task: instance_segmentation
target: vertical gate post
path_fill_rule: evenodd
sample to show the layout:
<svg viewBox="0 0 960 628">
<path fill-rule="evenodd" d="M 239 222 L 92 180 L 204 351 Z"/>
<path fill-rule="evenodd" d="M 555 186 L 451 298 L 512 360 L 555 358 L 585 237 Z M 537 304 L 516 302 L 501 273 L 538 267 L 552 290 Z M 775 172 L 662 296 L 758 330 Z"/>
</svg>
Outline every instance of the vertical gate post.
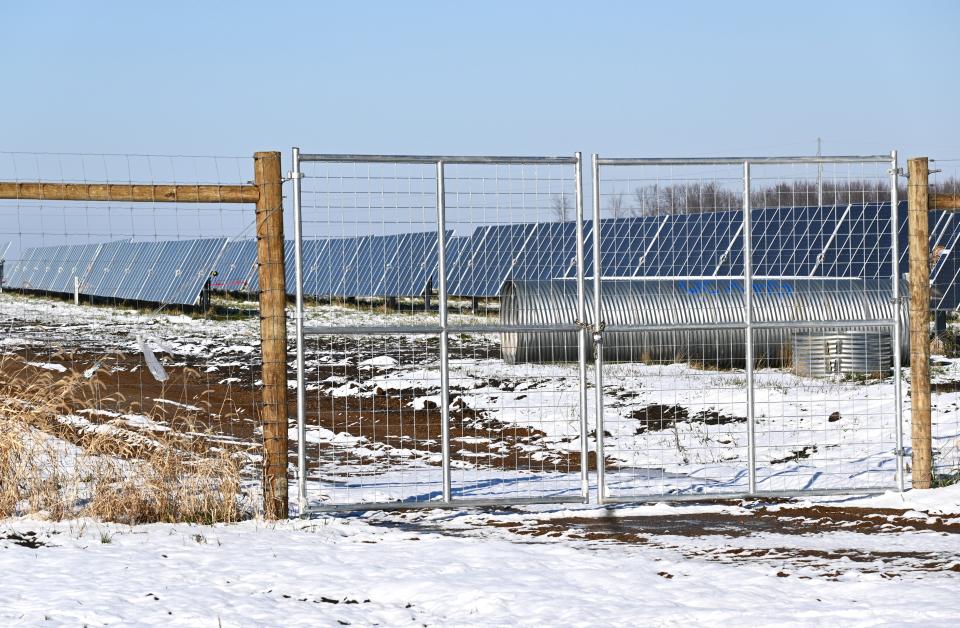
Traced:
<svg viewBox="0 0 960 628">
<path fill-rule="evenodd" d="M 603 334 L 604 326 L 602 304 L 601 232 L 600 187 L 599 154 L 592 154 L 592 174 L 593 258 L 593 332 L 592 337 L 594 354 L 595 384 L 597 478 L 598 484 L 598 503 L 603 504 L 607 499 L 605 468 L 604 416 L 603 381 Z"/>
<path fill-rule="evenodd" d="M 263 470 L 264 516 L 269 519 L 287 518 L 288 512 L 287 461 L 288 422 L 286 369 L 287 365 L 286 310 L 281 160 L 279 152 L 258 152 L 254 155 L 255 169 L 255 184 L 260 192 L 256 206 L 256 222 L 262 357 L 263 405 L 262 412 L 264 449 Z"/>
<path fill-rule="evenodd" d="M 895 434 L 896 444 L 896 482 L 898 490 L 902 492 L 905 488 L 904 475 L 905 477 L 903 430 L 902 366 L 903 306 L 902 291 L 900 283 L 900 254 L 898 233 L 900 224 L 898 178 L 901 173 L 899 168 L 897 150 L 892 150 L 891 155 L 890 184 L 891 212 L 891 227 L 892 299 L 894 314 L 893 336 L 894 392 L 896 430 Z"/>
<path fill-rule="evenodd" d="M 931 488 L 932 443 L 931 438 L 931 398 L 929 364 L 930 357 L 929 324 L 930 293 L 928 192 L 929 166 L 927 157 L 921 157 L 908 160 L 908 207 L 910 310 L 911 390 L 912 487 L 922 489 Z"/>
<path fill-rule="evenodd" d="M 747 425 L 748 485 L 748 492 L 753 495 L 756 491 L 755 411 L 754 406 L 754 358 L 753 335 L 753 279 L 752 256 L 752 224 L 750 191 L 751 193 L 751 173 L 749 160 L 743 162 L 743 230 L 742 234 L 744 254 L 744 302 L 745 364 Z"/>
<path fill-rule="evenodd" d="M 293 188 L 292 195 L 294 213 L 295 281 L 296 380 L 297 384 L 296 394 L 298 447 L 297 485 L 298 515 L 304 518 L 308 506 L 306 482 L 307 467 L 306 454 L 306 387 L 304 333 L 303 256 L 301 180 L 303 176 L 300 167 L 300 150 L 295 146 L 292 150 L 292 169 L 290 176 Z"/>
<path fill-rule="evenodd" d="M 585 245 L 584 240 L 584 216 L 582 174 L 582 152 L 576 152 L 575 179 L 576 211 L 576 271 L 577 293 L 578 359 L 581 446 L 580 450 L 581 460 L 581 492 L 584 503 L 589 502 L 589 462 L 588 423 L 587 362 L 588 343 L 584 268 Z"/>
<path fill-rule="evenodd" d="M 449 384 L 449 343 L 448 320 L 448 300 L 446 280 L 446 219 L 444 162 L 439 159 L 436 163 L 436 195 L 438 234 L 438 308 L 440 328 L 440 346 L 441 388 L 440 395 L 442 454 L 442 495 L 444 503 L 450 503 L 452 496 L 450 437 Z"/>
</svg>

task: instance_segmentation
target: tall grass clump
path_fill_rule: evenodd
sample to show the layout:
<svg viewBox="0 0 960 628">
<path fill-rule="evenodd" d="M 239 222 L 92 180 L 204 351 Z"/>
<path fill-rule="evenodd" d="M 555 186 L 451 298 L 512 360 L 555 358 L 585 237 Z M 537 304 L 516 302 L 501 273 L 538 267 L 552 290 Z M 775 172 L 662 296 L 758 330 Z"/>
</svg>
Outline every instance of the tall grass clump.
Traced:
<svg viewBox="0 0 960 628">
<path fill-rule="evenodd" d="M 146 431 L 132 429 L 120 418 L 94 422 L 76 413 L 111 399 L 103 396 L 103 385 L 78 373 L 56 373 L 33 368 L 18 356 L 0 356 L 0 516 L 31 514 L 56 520 L 82 516 L 131 524 L 153 522 L 230 522 L 241 518 L 248 510 L 242 493 L 241 474 L 244 458 L 240 449 L 211 444 L 189 419 L 182 421 L 184 430 Z"/>
</svg>

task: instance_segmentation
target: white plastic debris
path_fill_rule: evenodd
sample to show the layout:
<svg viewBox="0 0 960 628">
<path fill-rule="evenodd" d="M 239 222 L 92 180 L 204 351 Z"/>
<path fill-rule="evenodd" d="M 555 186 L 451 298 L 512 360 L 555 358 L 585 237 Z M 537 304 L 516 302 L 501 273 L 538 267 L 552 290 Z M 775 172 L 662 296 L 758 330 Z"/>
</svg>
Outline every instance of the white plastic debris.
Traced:
<svg viewBox="0 0 960 628">
<path fill-rule="evenodd" d="M 169 376 L 161 364 L 152 350 L 144 340 L 142 336 L 138 335 L 137 342 L 140 350 L 144 357 L 144 359 L 151 374 L 157 381 L 164 382 L 168 380 Z"/>
</svg>

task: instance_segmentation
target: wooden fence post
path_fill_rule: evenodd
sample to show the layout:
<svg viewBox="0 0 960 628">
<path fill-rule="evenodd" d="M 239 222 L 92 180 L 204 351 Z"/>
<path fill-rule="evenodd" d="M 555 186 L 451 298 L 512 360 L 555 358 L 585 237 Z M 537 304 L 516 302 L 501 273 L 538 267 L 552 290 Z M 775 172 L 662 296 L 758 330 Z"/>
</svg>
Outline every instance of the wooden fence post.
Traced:
<svg viewBox="0 0 960 628">
<path fill-rule="evenodd" d="M 910 326 L 911 399 L 912 487 L 918 489 L 928 489 L 931 485 L 932 442 L 931 437 L 931 394 L 929 364 L 930 356 L 929 322 L 930 318 L 930 263 L 928 214 L 929 208 L 928 188 L 929 172 L 928 157 L 908 159 L 908 224 L 909 244 Z"/>
<path fill-rule="evenodd" d="M 259 189 L 256 212 L 257 251 L 259 272 L 263 397 L 262 417 L 264 449 L 263 470 L 264 514 L 267 519 L 288 518 L 288 491 L 287 478 L 288 444 L 286 303 L 281 164 L 280 152 L 257 152 L 255 156 L 255 184 Z"/>
</svg>

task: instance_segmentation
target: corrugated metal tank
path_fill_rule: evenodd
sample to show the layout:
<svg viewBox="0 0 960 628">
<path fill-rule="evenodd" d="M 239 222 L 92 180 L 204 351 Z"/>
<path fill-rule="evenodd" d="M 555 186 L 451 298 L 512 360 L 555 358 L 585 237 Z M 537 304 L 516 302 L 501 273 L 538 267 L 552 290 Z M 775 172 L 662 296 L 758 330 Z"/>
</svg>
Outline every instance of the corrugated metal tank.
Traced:
<svg viewBox="0 0 960 628">
<path fill-rule="evenodd" d="M 605 331 L 603 338 L 604 360 L 626 362 L 660 362 L 689 361 L 708 366 L 743 366 L 745 330 L 710 326 L 743 323 L 744 292 L 742 279 L 725 279 L 696 279 L 604 280 L 601 287 L 603 319 L 608 328 L 659 326 L 656 330 Z M 888 319 L 893 317 L 890 280 L 848 278 L 778 279 L 755 279 L 753 288 L 754 322 L 786 322 L 781 328 L 755 328 L 754 333 L 754 353 L 759 366 L 790 366 L 794 330 L 789 327 L 789 321 L 845 321 Z M 501 293 L 501 324 L 545 326 L 573 324 L 576 320 L 577 297 L 575 281 L 561 280 L 541 282 L 507 281 Z M 577 360 L 577 339 L 574 331 L 502 333 L 502 355 L 506 362 L 568 362 Z M 592 290 L 587 289 L 587 323 L 593 324 Z M 682 324 L 705 325 L 700 329 L 670 328 Z M 904 362 L 909 352 L 906 332 L 902 343 Z M 901 309 L 901 321 L 906 331 L 906 302 Z"/>
<path fill-rule="evenodd" d="M 793 369 L 796 374 L 822 377 L 837 374 L 850 375 L 880 376 L 885 377 L 890 374 L 893 358 L 890 332 L 885 330 L 861 331 L 852 331 L 848 330 L 836 333 L 818 331 L 795 333 L 792 339 L 792 355 Z"/>
</svg>

